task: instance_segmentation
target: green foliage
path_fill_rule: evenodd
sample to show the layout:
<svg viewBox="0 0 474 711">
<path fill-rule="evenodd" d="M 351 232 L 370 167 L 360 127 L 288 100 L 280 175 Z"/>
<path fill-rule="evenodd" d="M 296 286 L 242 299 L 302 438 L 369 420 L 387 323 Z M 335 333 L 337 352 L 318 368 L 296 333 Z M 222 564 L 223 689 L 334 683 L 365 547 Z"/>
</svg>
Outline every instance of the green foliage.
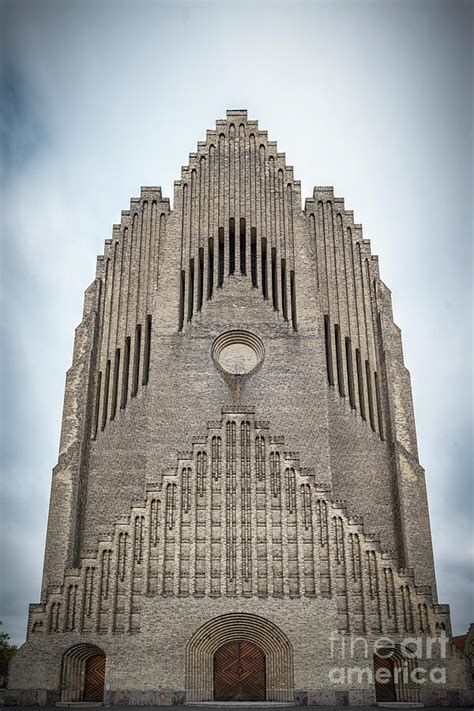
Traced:
<svg viewBox="0 0 474 711">
<path fill-rule="evenodd" d="M 16 651 L 17 647 L 15 645 L 11 645 L 9 641 L 10 637 L 8 633 L 1 631 L 0 634 L 0 677 L 6 678 L 8 675 L 8 668 L 9 662 L 12 657 Z M 4 624 L 0 620 L 0 625 Z"/>
</svg>

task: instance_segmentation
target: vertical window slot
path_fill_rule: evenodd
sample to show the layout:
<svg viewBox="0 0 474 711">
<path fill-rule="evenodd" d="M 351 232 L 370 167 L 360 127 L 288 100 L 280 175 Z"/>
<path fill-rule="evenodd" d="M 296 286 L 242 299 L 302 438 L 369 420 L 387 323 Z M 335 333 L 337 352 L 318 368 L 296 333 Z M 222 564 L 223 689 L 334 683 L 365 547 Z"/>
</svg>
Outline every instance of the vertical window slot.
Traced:
<svg viewBox="0 0 474 711">
<path fill-rule="evenodd" d="M 284 319 L 288 322 L 288 314 L 287 291 L 287 285 L 286 264 L 286 260 L 281 258 L 281 295 L 282 311 Z"/>
<path fill-rule="evenodd" d="M 111 410 L 110 419 L 112 420 L 115 418 L 116 414 L 118 395 L 119 378 L 120 366 L 120 355 L 121 357 L 120 349 L 117 348 L 115 353 L 113 378 L 112 395 Z"/>
<path fill-rule="evenodd" d="M 378 374 L 374 371 L 375 392 L 376 396 L 377 414 L 378 416 L 379 432 L 381 439 L 385 440 L 384 433 L 382 410 Z"/>
<path fill-rule="evenodd" d="M 187 320 L 190 321 L 192 320 L 194 304 L 194 259 L 190 259 L 189 264 L 188 292 L 188 307 Z"/>
<path fill-rule="evenodd" d="M 184 322 L 185 286 L 185 271 L 183 270 L 181 271 L 180 286 L 180 291 L 179 314 L 179 330 L 181 331 L 183 328 Z"/>
<path fill-rule="evenodd" d="M 352 358 L 351 343 L 350 338 L 346 337 L 345 340 L 345 346 L 346 364 L 348 380 L 349 395 L 349 399 L 352 410 L 356 408 L 354 383 L 353 364 Z"/>
<path fill-rule="evenodd" d="M 325 314 L 324 319 L 324 330 L 325 340 L 326 360 L 326 364 L 328 381 L 330 385 L 334 385 L 333 359 L 332 358 L 332 342 L 330 328 L 330 323 L 329 316 Z"/>
<path fill-rule="evenodd" d="M 93 439 L 97 437 L 98 430 L 99 416 L 100 408 L 101 392 L 102 374 L 101 370 L 98 374 L 96 394 L 96 398 L 94 418 Z"/>
<path fill-rule="evenodd" d="M 127 401 L 128 397 L 129 375 L 130 360 L 131 348 L 131 338 L 127 336 L 125 343 L 124 363 L 123 368 L 122 388 L 121 403 L 121 409 L 125 408 Z"/>
<path fill-rule="evenodd" d="M 145 341 L 144 348 L 144 359 L 143 370 L 142 385 L 148 385 L 149 375 L 150 360 L 151 350 L 151 344 L 152 322 L 152 316 L 148 315 L 146 319 Z"/>
<path fill-rule="evenodd" d="M 256 288 L 258 286 L 257 273 L 257 247 L 256 232 L 256 228 L 251 228 L 251 270 L 252 286 Z"/>
<path fill-rule="evenodd" d="M 104 385 L 104 395 L 102 409 L 102 414 L 101 429 L 103 430 L 106 425 L 108 413 L 109 387 L 110 381 L 110 368 L 111 364 L 110 359 L 107 361 L 105 374 Z"/>
<path fill-rule="evenodd" d="M 218 281 L 217 286 L 222 288 L 224 279 L 225 258 L 224 249 L 224 229 L 219 227 L 218 234 Z"/>
<path fill-rule="evenodd" d="M 356 364 L 358 384 L 359 405 L 362 418 L 366 421 L 366 413 L 364 391 L 363 377 L 360 350 L 356 348 Z"/>
<path fill-rule="evenodd" d="M 141 343 L 141 326 L 139 323 L 136 327 L 134 349 L 133 377 L 132 384 L 132 392 L 131 394 L 133 398 L 137 395 L 139 382 L 140 363 Z"/>
<path fill-rule="evenodd" d="M 367 391 L 369 411 L 369 419 L 372 430 L 374 431 L 376 430 L 375 423 L 375 416 L 373 402 L 373 396 L 371 375 L 370 368 L 368 360 L 366 360 L 365 363 L 366 374 L 367 386 Z"/>
<path fill-rule="evenodd" d="M 246 222 L 245 218 L 241 218 L 240 221 L 240 272 L 242 275 L 246 275 Z"/>
<path fill-rule="evenodd" d="M 272 295 L 272 302 L 274 310 L 278 310 L 277 278 L 276 257 L 276 249 L 274 246 L 271 250 L 271 273 Z"/>
<path fill-rule="evenodd" d="M 235 272 L 235 219 L 230 217 L 229 224 L 229 275 L 233 275 Z"/>
<path fill-rule="evenodd" d="M 204 278 L 204 250 L 201 246 L 198 251 L 198 281 L 197 304 L 197 309 L 199 312 L 202 308 L 203 300 Z"/>
<path fill-rule="evenodd" d="M 344 375 L 342 358 L 341 345 L 340 328 L 338 324 L 335 324 L 334 328 L 335 332 L 336 361 L 339 395 L 345 396 L 344 379 Z"/>
<path fill-rule="evenodd" d="M 292 322 L 293 328 L 296 332 L 297 328 L 297 314 L 296 295 L 295 274 L 293 270 L 290 270 L 290 292 L 291 300 Z"/>
<path fill-rule="evenodd" d="M 268 292 L 267 269 L 267 242 L 266 238 L 262 237 L 261 242 L 261 264 L 262 292 L 265 299 L 269 298 L 268 297 Z"/>
<path fill-rule="evenodd" d="M 211 236 L 208 241 L 208 270 L 207 293 L 207 298 L 210 299 L 213 294 L 214 272 L 214 240 Z"/>
</svg>

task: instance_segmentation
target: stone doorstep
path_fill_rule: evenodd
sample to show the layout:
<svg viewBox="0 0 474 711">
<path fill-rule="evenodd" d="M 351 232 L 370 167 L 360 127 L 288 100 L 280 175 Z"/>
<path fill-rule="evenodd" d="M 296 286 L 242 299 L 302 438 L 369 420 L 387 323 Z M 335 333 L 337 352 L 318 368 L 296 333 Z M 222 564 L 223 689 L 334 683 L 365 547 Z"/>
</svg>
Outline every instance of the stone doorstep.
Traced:
<svg viewBox="0 0 474 711">
<path fill-rule="evenodd" d="M 381 707 L 394 708 L 420 708 L 424 707 L 424 703 L 420 702 L 398 702 L 395 701 L 391 702 L 377 702 L 377 706 Z"/>
<path fill-rule="evenodd" d="M 229 707 L 244 708 L 255 708 L 264 707 L 269 708 L 280 707 L 278 708 L 295 706 L 295 704 L 290 702 L 255 701 L 211 701 L 191 702 L 192 701 L 185 703 L 186 706 L 201 707 L 215 707 L 225 708 Z"/>
<path fill-rule="evenodd" d="M 72 708 L 90 708 L 103 707 L 105 703 L 101 702 L 90 702 L 82 701 L 74 702 L 62 701 L 56 702 L 55 707 Z"/>
</svg>

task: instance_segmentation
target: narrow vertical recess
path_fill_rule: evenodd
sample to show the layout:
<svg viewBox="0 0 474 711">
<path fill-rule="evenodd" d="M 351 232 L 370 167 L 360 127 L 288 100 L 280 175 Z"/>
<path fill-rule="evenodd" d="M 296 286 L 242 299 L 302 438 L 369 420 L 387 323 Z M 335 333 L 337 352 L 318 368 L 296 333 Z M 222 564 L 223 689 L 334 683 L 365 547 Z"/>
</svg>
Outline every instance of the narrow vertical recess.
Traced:
<svg viewBox="0 0 474 711">
<path fill-rule="evenodd" d="M 179 331 L 183 330 L 184 320 L 184 315 L 185 293 L 185 272 L 186 271 L 182 270 L 180 280 L 180 290 L 179 313 Z"/>
<path fill-rule="evenodd" d="M 199 312 L 202 308 L 203 300 L 204 278 L 204 249 L 200 246 L 198 253 L 198 280 L 197 303 L 197 309 Z"/>
<path fill-rule="evenodd" d="M 106 365 L 104 384 L 104 395 L 103 399 L 102 412 L 101 429 L 103 430 L 106 425 L 108 414 L 109 387 L 110 383 L 110 371 L 111 363 L 110 359 L 108 359 Z"/>
<path fill-rule="evenodd" d="M 255 289 L 258 285 L 257 272 L 257 247 L 256 228 L 251 228 L 251 273 L 252 285 Z"/>
<path fill-rule="evenodd" d="M 147 314 L 146 323 L 145 333 L 144 354 L 143 373 L 142 380 L 142 384 L 147 386 L 149 378 L 150 357 L 151 351 L 151 345 L 152 323 L 152 316 Z"/>
<path fill-rule="evenodd" d="M 115 353 L 114 364 L 113 384 L 112 389 L 112 397 L 110 418 L 111 420 L 115 419 L 117 406 L 119 381 L 120 361 L 121 353 L 119 348 L 117 348 Z"/>
<path fill-rule="evenodd" d="M 295 276 L 295 272 L 292 270 L 290 270 L 290 291 L 291 301 L 292 321 L 292 325 L 294 330 L 296 331 L 298 327 L 297 318 L 296 292 Z"/>
<path fill-rule="evenodd" d="M 101 392 L 102 374 L 101 370 L 98 375 L 97 384 L 95 409 L 94 418 L 93 439 L 97 438 L 99 418 L 100 406 Z"/>
<path fill-rule="evenodd" d="M 194 260 L 192 257 L 189 261 L 188 287 L 188 307 L 187 320 L 191 321 L 193 316 L 194 302 Z"/>
<path fill-rule="evenodd" d="M 334 329 L 335 335 L 336 363 L 338 384 L 339 394 L 344 397 L 345 396 L 344 379 L 343 363 L 342 359 L 341 344 L 340 328 L 338 324 L 335 324 Z"/>
<path fill-rule="evenodd" d="M 246 222 L 245 218 L 241 218 L 240 221 L 240 272 L 242 275 L 246 275 Z"/>
<path fill-rule="evenodd" d="M 262 288 L 262 292 L 265 299 L 269 298 L 268 297 L 268 286 L 267 263 L 267 242 L 266 238 L 262 237 L 261 242 L 261 270 Z"/>
<path fill-rule="evenodd" d="M 277 280 L 277 276 L 276 253 L 276 248 L 272 246 L 271 253 L 271 274 L 272 296 L 272 302 L 274 310 L 278 310 L 278 303 Z"/>
<path fill-rule="evenodd" d="M 345 346 L 346 364 L 348 380 L 349 395 L 349 399 L 350 403 L 352 409 L 356 409 L 353 368 L 351 344 L 350 338 L 346 337 L 345 340 Z"/>
<path fill-rule="evenodd" d="M 324 315 L 324 320 L 325 345 L 326 355 L 326 362 L 328 381 L 330 385 L 334 385 L 333 359 L 332 356 L 332 341 L 330 327 L 330 320 L 328 315 Z"/>
<path fill-rule="evenodd" d="M 235 272 L 235 219 L 230 217 L 229 222 L 229 275 L 233 275 Z"/>
<path fill-rule="evenodd" d="M 366 413 L 364 393 L 363 375 L 361 357 L 359 349 L 356 349 L 356 364 L 358 384 L 359 405 L 362 418 L 366 421 Z"/>
<path fill-rule="evenodd" d="M 128 397 L 129 373 L 130 362 L 131 344 L 131 338 L 128 336 L 125 341 L 124 358 L 122 381 L 121 406 L 121 409 L 124 409 L 127 403 Z"/>
<path fill-rule="evenodd" d="M 132 389 L 131 395 L 134 397 L 137 395 L 139 382 L 140 364 L 141 342 L 141 324 L 137 324 L 135 333 L 134 354 L 133 372 Z"/>
<path fill-rule="evenodd" d="M 368 360 L 365 361 L 365 366 L 367 385 L 367 392 L 369 411 L 369 419 L 372 430 L 374 431 L 376 430 L 375 423 L 375 417 L 373 399 L 372 383 L 371 376 L 370 366 Z"/>
<path fill-rule="evenodd" d="M 382 410 L 379 384 L 378 375 L 374 370 L 375 393 L 376 397 L 376 401 L 378 420 L 380 438 L 385 441 L 383 422 Z"/>
<path fill-rule="evenodd" d="M 225 256 L 224 249 L 224 230 L 221 226 L 218 231 L 218 282 L 217 286 L 222 288 L 224 279 Z"/>
<path fill-rule="evenodd" d="M 281 258 L 281 297 L 282 311 L 284 319 L 288 322 L 288 311 L 287 288 L 286 260 Z"/>
<path fill-rule="evenodd" d="M 214 240 L 211 236 L 208 241 L 208 269 L 207 292 L 207 297 L 208 299 L 212 298 L 213 292 L 214 270 Z"/>
</svg>

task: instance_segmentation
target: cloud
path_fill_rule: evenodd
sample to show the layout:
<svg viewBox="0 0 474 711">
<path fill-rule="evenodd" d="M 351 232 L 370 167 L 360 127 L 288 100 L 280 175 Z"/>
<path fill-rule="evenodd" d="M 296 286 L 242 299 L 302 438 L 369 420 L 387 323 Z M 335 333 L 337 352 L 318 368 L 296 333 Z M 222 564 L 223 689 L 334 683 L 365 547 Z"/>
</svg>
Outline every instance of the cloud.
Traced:
<svg viewBox="0 0 474 711">
<path fill-rule="evenodd" d="M 71 363 L 73 332 L 82 314 L 82 292 L 93 279 L 96 255 L 140 185 L 159 184 L 172 199 L 172 186 L 189 154 L 227 108 L 245 107 L 286 153 L 306 196 L 315 184 L 332 184 L 355 214 L 380 261 L 382 277 L 393 291 L 395 317 L 403 331 L 406 364 L 412 375 L 421 460 L 426 469 L 440 597 L 452 603 L 457 633 L 470 622 L 470 561 L 463 552 L 472 529 L 471 368 L 471 152 L 470 3 L 455 2 L 331 3 L 43 2 L 3 2 L 4 64 L 2 139 L 4 158 L 2 228 L 3 503 L 2 569 L 9 569 L 2 582 L 2 616 L 5 628 L 18 643 L 24 636 L 28 602 L 38 601 L 51 470 L 57 456 L 65 371 Z"/>
</svg>

